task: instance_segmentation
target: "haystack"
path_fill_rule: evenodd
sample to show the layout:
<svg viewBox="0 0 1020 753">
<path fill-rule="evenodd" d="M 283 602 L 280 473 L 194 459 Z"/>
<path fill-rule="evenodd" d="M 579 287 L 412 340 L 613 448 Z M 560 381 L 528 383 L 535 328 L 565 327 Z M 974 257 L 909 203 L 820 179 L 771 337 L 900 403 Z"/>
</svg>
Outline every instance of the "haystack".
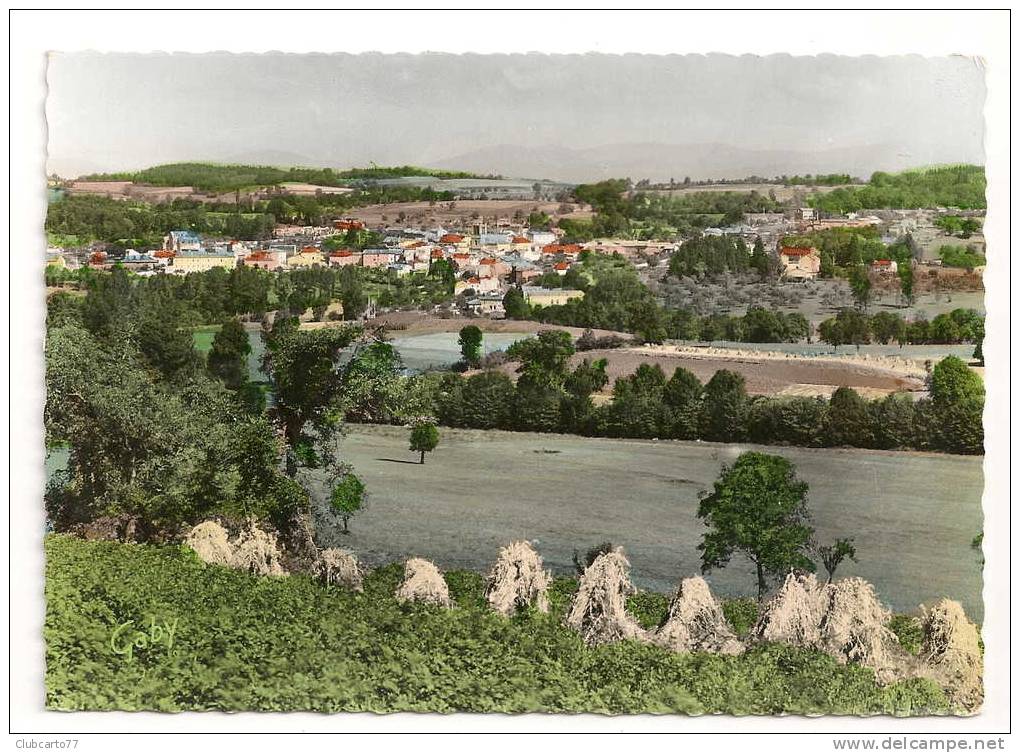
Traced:
<svg viewBox="0 0 1020 753">
<path fill-rule="evenodd" d="M 670 604 L 667 619 L 654 635 L 655 642 L 670 650 L 681 653 L 706 652 L 736 655 L 743 653 L 744 647 L 733 632 L 721 610 L 720 606 L 711 593 L 707 583 L 702 577 L 690 577 L 682 580 Z"/>
<path fill-rule="evenodd" d="M 543 559 L 527 541 L 518 541 L 502 548 L 488 576 L 486 588 L 486 597 L 491 608 L 505 616 L 511 616 L 517 609 L 533 605 L 541 612 L 548 612 L 549 606 L 546 592 L 551 580 L 551 575 L 543 569 Z"/>
<path fill-rule="evenodd" d="M 763 607 L 750 635 L 755 640 L 790 644 L 803 647 L 819 647 L 821 637 L 819 628 L 827 606 L 826 594 L 813 574 L 790 573 L 777 593 Z"/>
<path fill-rule="evenodd" d="M 892 614 L 879 603 L 871 584 L 860 578 L 848 578 L 829 584 L 819 584 L 814 575 L 791 573 L 775 596 L 765 606 L 750 634 L 756 640 L 782 643 L 820 650 L 843 663 L 853 663 L 873 669 L 877 682 L 886 684 L 917 674 L 919 667 L 887 625 Z"/>
<path fill-rule="evenodd" d="M 839 580 L 822 588 L 826 598 L 825 612 L 819 626 L 821 649 L 842 663 L 854 663 L 873 669 L 878 683 L 885 684 L 903 679 L 913 671 L 910 654 L 901 646 L 897 637 L 887 626 L 891 613 L 881 605 L 870 582 L 855 577 Z"/>
<path fill-rule="evenodd" d="M 216 521 L 208 520 L 194 526 L 185 538 L 185 544 L 193 550 L 202 561 L 211 564 L 233 567 L 235 555 L 234 548 L 229 540 L 228 531 Z"/>
<path fill-rule="evenodd" d="M 320 551 L 312 569 L 313 575 L 328 587 L 335 586 L 360 592 L 363 591 L 363 572 L 354 554 L 346 550 L 333 548 L 329 548 Z"/>
<path fill-rule="evenodd" d="M 250 521 L 236 540 L 233 567 L 245 570 L 254 575 L 268 575 L 279 576 L 288 575 L 281 562 L 281 554 L 275 533 L 265 531 Z"/>
<path fill-rule="evenodd" d="M 629 562 L 620 547 L 600 555 L 586 568 L 579 581 L 579 586 L 566 619 L 566 625 L 579 632 L 587 645 L 597 645 L 630 638 L 647 639 L 647 635 L 632 616 L 626 611 L 626 598 L 637 591 L 629 580 Z"/>
<path fill-rule="evenodd" d="M 956 601 L 944 599 L 923 614 L 922 623 L 924 637 L 920 654 L 922 660 L 932 671 L 936 679 L 946 690 L 951 700 L 969 711 L 978 711 L 983 701 L 983 661 L 978 628 L 968 620 L 962 606 Z"/>
<path fill-rule="evenodd" d="M 451 602 L 447 584 L 440 570 L 430 561 L 420 558 L 410 558 L 405 564 L 404 578 L 395 594 L 397 599 L 404 602 L 411 601 L 433 604 L 441 606 L 450 606 Z"/>
</svg>

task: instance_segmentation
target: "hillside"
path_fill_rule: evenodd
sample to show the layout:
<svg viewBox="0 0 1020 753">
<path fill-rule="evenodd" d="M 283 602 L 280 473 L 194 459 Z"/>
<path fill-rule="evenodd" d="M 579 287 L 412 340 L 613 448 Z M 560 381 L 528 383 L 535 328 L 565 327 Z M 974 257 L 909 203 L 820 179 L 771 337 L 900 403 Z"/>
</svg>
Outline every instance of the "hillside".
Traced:
<svg viewBox="0 0 1020 753">
<path fill-rule="evenodd" d="M 282 167 L 194 162 L 183 162 L 156 166 L 133 172 L 105 173 L 82 176 L 80 180 L 95 181 L 127 181 L 158 186 L 191 186 L 199 190 L 221 192 L 276 185 L 287 182 L 311 184 L 330 187 L 345 185 L 351 181 L 403 177 L 467 178 L 482 177 L 471 173 L 448 170 L 437 170 L 412 166 L 381 167 L 374 165 L 369 167 L 338 170 L 332 168 Z"/>
<path fill-rule="evenodd" d="M 64 710 L 375 711 L 489 712 L 811 714 L 931 714 L 948 710 L 944 693 L 927 680 L 910 680 L 879 689 L 870 670 L 840 664 L 822 653 L 774 645 L 760 646 L 740 657 L 705 654 L 682 655 L 630 641 L 591 650 L 559 620 L 576 582 L 562 577 L 553 585 L 551 614 L 529 613 L 507 619 L 492 612 L 483 604 L 481 575 L 459 571 L 445 574 L 456 605 L 452 609 L 400 604 L 392 596 L 402 569 L 396 564 L 369 573 L 363 594 L 327 590 L 304 575 L 261 579 L 236 571 L 204 564 L 180 547 L 88 542 L 65 536 L 47 538 L 46 601 L 47 707 Z M 662 595 L 632 596 L 631 607 L 645 624 L 656 624 L 666 605 Z M 124 638 L 139 629 L 160 639 L 126 653 Z"/>
</svg>

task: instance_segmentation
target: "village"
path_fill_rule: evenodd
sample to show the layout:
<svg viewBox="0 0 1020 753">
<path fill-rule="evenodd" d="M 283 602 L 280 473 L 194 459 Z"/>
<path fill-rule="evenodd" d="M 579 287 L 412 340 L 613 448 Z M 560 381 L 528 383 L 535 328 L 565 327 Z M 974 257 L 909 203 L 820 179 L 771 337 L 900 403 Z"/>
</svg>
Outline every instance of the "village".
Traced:
<svg viewBox="0 0 1020 753">
<path fill-rule="evenodd" d="M 427 227 L 407 220 L 398 224 L 370 224 L 356 217 L 344 216 L 322 225 L 276 225 L 269 240 L 235 240 L 182 229 L 168 232 L 159 247 L 143 249 L 108 249 L 97 243 L 83 248 L 47 248 L 48 268 L 108 270 L 116 265 L 144 277 L 159 274 L 185 275 L 220 268 L 228 270 L 241 266 L 272 272 L 286 272 L 299 269 L 356 267 L 386 272 L 398 278 L 429 273 L 437 262 L 447 262 L 455 275 L 451 312 L 497 319 L 505 317 L 504 298 L 509 290 L 519 288 L 529 306 L 557 306 L 586 295 L 566 277 L 589 254 L 618 256 L 648 278 L 667 265 L 672 254 L 682 254 L 686 240 L 658 241 L 606 237 L 575 243 L 560 226 L 530 227 L 520 211 L 514 216 L 465 217 L 442 226 Z M 704 229 L 703 236 L 738 238 L 749 255 L 759 241 L 778 262 L 779 281 L 789 283 L 817 280 L 823 271 L 819 248 L 791 243 L 787 240 L 824 230 L 874 228 L 886 246 L 910 237 L 916 248 L 912 264 L 929 269 L 934 277 L 942 265 L 936 249 L 964 242 L 939 230 L 934 221 L 951 210 L 876 210 L 865 215 L 824 216 L 809 206 L 780 212 L 744 213 L 742 223 Z M 878 284 L 896 277 L 900 262 L 892 258 L 875 258 L 867 269 Z M 966 238 L 967 247 L 983 254 L 984 237 L 979 232 Z M 969 271 L 980 276 L 983 264 Z"/>
</svg>

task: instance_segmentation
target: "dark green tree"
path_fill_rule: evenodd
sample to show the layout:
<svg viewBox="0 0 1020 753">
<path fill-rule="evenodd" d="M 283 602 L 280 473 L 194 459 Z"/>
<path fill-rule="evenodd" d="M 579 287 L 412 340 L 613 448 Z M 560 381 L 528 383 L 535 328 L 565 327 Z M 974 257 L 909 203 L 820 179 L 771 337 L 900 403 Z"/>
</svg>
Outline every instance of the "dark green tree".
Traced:
<svg viewBox="0 0 1020 753">
<path fill-rule="evenodd" d="M 467 325 L 460 329 L 458 341 L 462 357 L 465 363 L 472 367 L 476 367 L 480 361 L 482 353 L 483 333 L 481 329 L 475 325 Z"/>
<path fill-rule="evenodd" d="M 808 554 L 813 531 L 807 506 L 808 485 L 796 477 L 794 466 L 783 457 L 755 452 L 742 453 L 733 466 L 724 466 L 711 494 L 702 498 L 697 515 L 709 527 L 698 548 L 702 555 L 702 572 L 707 573 L 727 565 L 735 551 L 748 557 L 756 569 L 758 599 L 762 601 L 768 588 L 768 578 L 783 574 L 792 569 L 814 571 L 815 567 Z"/>
<path fill-rule="evenodd" d="M 746 433 L 746 419 L 747 397 L 744 377 L 737 373 L 723 369 L 715 372 L 704 388 L 699 419 L 699 431 L 701 438 L 711 441 L 729 442 L 740 441 Z"/>
<path fill-rule="evenodd" d="M 437 446 L 439 442 L 439 434 L 438 429 L 435 424 L 427 421 L 423 421 L 418 423 L 412 427 L 410 438 L 410 443 L 409 450 L 420 453 L 420 464 L 424 464 L 425 460 L 425 454 L 434 450 Z"/>
<path fill-rule="evenodd" d="M 237 318 L 229 318 L 214 337 L 207 361 L 208 370 L 231 390 L 240 390 L 248 380 L 247 358 L 251 351 L 251 346 L 246 330 Z"/>
<path fill-rule="evenodd" d="M 872 422 L 873 414 L 868 402 L 850 387 L 839 387 L 834 392 L 829 401 L 827 433 L 827 443 L 833 446 L 870 447 L 874 446 L 874 435 Z"/>
</svg>

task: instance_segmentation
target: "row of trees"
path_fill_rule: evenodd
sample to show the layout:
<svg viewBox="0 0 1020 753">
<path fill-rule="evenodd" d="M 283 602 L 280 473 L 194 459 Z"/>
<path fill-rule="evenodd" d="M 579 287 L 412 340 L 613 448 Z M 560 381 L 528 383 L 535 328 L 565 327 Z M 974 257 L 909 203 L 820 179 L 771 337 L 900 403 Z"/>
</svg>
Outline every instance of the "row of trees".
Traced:
<svg viewBox="0 0 1020 753">
<path fill-rule="evenodd" d="M 376 166 L 338 170 L 330 168 L 294 167 L 288 168 L 261 166 L 185 162 L 160 165 L 137 171 L 84 176 L 84 180 L 130 181 L 159 186 L 191 186 L 203 191 L 222 192 L 278 185 L 284 183 L 307 183 L 330 187 L 347 185 L 351 181 L 424 176 L 444 178 L 473 178 L 481 176 L 465 172 L 438 170 L 407 165 L 390 167 Z"/>
<path fill-rule="evenodd" d="M 658 365 L 643 364 L 632 374 L 615 380 L 609 403 L 594 399 L 609 383 L 605 359 L 586 359 L 570 367 L 574 347 L 568 332 L 548 330 L 513 344 L 506 354 L 518 362 L 516 383 L 505 371 L 488 370 L 465 377 L 446 371 L 401 378 L 399 360 L 386 343 L 385 357 L 375 361 L 358 410 L 346 413 L 349 420 L 407 423 L 410 416 L 435 416 L 443 425 L 464 428 L 573 433 L 589 436 L 692 439 L 726 442 L 746 441 L 815 447 L 848 446 L 881 449 L 917 449 L 967 454 L 983 452 L 983 384 L 961 360 L 949 357 L 934 367 L 931 377 L 931 398 L 915 401 L 909 395 L 895 394 L 880 400 L 867 400 L 849 388 L 839 388 L 830 399 L 748 396 L 742 375 L 721 369 L 704 385 L 688 370 L 680 368 L 668 377 Z M 461 340 L 465 358 L 477 358 L 476 340 L 467 332 Z"/>
<path fill-rule="evenodd" d="M 808 199 L 811 205 L 823 211 L 838 214 L 866 209 L 889 208 L 905 209 L 939 207 L 956 207 L 962 209 L 984 209 L 986 205 L 986 183 L 984 167 L 975 165 L 954 165 L 927 169 L 906 171 L 896 174 L 874 172 L 867 186 L 836 189 L 830 192 L 815 194 Z"/>
<path fill-rule="evenodd" d="M 819 339 L 834 346 L 875 343 L 886 344 L 940 344 L 981 343 L 984 336 L 984 318 L 973 309 L 958 308 L 948 313 L 939 314 L 930 321 L 921 317 L 910 320 L 892 312 L 880 312 L 870 316 L 853 309 L 843 309 L 834 317 L 825 320 L 818 325 Z"/>
</svg>

